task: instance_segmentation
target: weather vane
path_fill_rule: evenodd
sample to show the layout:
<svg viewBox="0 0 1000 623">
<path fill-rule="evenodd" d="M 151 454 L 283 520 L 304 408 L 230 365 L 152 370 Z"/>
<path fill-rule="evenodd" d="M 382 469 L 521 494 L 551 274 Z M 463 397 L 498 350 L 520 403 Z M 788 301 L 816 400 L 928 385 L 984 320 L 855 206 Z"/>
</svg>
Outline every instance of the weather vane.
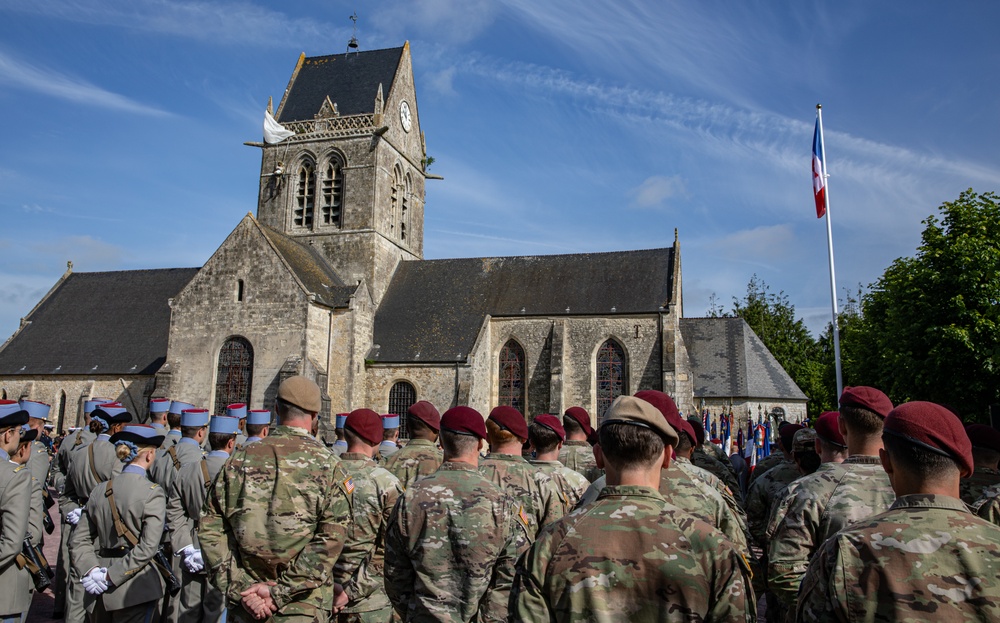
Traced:
<svg viewBox="0 0 1000 623">
<path fill-rule="evenodd" d="M 358 16 L 356 11 L 349 17 L 353 23 L 353 33 L 351 38 L 348 44 L 348 52 L 352 50 L 358 51 L 359 45 L 356 35 L 357 33 L 357 24 Z"/>
</svg>

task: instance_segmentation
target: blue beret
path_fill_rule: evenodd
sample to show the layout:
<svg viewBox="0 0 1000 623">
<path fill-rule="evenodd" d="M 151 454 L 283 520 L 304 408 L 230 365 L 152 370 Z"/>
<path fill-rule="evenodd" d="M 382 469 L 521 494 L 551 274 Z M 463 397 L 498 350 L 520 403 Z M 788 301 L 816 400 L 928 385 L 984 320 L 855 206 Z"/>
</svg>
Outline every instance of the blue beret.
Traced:
<svg viewBox="0 0 1000 623">
<path fill-rule="evenodd" d="M 246 422 L 247 425 L 269 425 L 271 422 L 271 412 L 268 410 L 250 410 L 247 415 Z"/>
<path fill-rule="evenodd" d="M 89 413 L 93 412 L 96 408 L 102 404 L 113 402 L 111 399 L 103 398 L 91 398 L 93 399 L 86 400 L 84 404 L 84 409 L 85 413 Z"/>
<path fill-rule="evenodd" d="M 181 415 L 181 427 L 201 427 L 209 424 L 210 415 L 207 409 L 185 409 Z"/>
<path fill-rule="evenodd" d="M 177 414 L 179 415 L 183 413 L 183 411 L 196 408 L 193 404 L 177 400 L 173 400 L 170 406 L 169 413 Z"/>
<path fill-rule="evenodd" d="M 226 407 L 226 416 L 242 419 L 247 416 L 247 405 L 243 403 L 234 403 L 236 404 L 231 404 Z"/>
<path fill-rule="evenodd" d="M 346 420 L 349 414 L 345 413 L 335 415 L 335 428 L 340 429 L 345 428 Z"/>
<path fill-rule="evenodd" d="M 400 416 L 393 414 L 388 414 L 386 415 L 382 415 L 382 424 L 384 429 L 390 429 L 399 428 L 400 424 Z"/>
<path fill-rule="evenodd" d="M 226 416 L 216 415 L 217 416 L 212 416 L 209 425 L 209 433 L 236 434 L 239 430 L 239 418 L 230 416 Z"/>
<path fill-rule="evenodd" d="M 21 408 L 28 412 L 29 417 L 46 420 L 51 409 L 50 405 L 36 401 L 28 400 L 21 400 L 20 403 Z"/>
<path fill-rule="evenodd" d="M 127 426 L 110 438 L 111 443 L 116 444 L 119 442 L 130 442 L 142 446 L 153 446 L 157 447 L 161 445 L 165 439 L 164 435 L 159 433 L 156 428 L 146 425 L 136 424 Z"/>
<path fill-rule="evenodd" d="M 169 398 L 155 398 L 150 400 L 150 405 L 149 409 L 150 413 L 163 413 L 168 412 L 172 402 Z"/>
</svg>

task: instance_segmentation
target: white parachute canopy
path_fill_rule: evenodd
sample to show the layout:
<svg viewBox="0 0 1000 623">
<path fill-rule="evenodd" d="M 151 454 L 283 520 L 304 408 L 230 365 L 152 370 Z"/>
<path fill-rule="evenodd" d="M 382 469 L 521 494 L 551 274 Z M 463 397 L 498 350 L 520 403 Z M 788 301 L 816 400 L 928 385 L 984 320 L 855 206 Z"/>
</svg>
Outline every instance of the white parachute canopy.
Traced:
<svg viewBox="0 0 1000 623">
<path fill-rule="evenodd" d="M 267 144 L 277 144 L 296 133 L 287 129 L 275 120 L 269 111 L 265 110 L 265 114 L 263 127 L 264 139 Z"/>
</svg>

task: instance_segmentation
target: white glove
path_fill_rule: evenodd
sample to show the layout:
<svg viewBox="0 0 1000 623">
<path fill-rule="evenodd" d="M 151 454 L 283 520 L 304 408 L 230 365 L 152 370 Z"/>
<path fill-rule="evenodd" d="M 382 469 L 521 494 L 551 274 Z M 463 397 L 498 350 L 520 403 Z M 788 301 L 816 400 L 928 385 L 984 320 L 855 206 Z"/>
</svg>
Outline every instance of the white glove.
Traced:
<svg viewBox="0 0 1000 623">
<path fill-rule="evenodd" d="M 95 567 L 82 579 L 82 583 L 87 593 L 94 595 L 99 595 L 108 590 L 107 569 Z"/>
<path fill-rule="evenodd" d="M 194 573 L 198 573 L 204 569 L 204 562 L 201 551 L 202 550 L 192 549 L 186 553 L 184 561 L 183 561 L 189 572 Z"/>
<path fill-rule="evenodd" d="M 82 507 L 73 510 L 67 513 L 66 517 L 66 521 L 72 525 L 77 525 L 80 519 L 83 509 Z"/>
</svg>

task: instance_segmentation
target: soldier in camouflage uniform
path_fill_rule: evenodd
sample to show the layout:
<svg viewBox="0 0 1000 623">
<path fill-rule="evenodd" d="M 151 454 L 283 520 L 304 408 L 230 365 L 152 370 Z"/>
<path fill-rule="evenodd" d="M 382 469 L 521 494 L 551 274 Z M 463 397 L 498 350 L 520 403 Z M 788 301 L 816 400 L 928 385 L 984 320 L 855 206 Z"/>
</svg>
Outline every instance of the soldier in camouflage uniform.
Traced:
<svg viewBox="0 0 1000 623">
<path fill-rule="evenodd" d="M 437 439 L 440 428 L 440 415 L 435 407 L 427 401 L 417 401 L 408 410 L 407 426 L 410 438 L 406 445 L 387 459 L 383 467 L 399 479 L 404 490 L 417 479 L 430 474 L 437 470 L 443 461 L 442 451 L 437 447 Z"/>
<path fill-rule="evenodd" d="M 963 478 L 960 483 L 961 499 L 972 506 L 980 498 L 987 487 L 1000 483 L 1000 472 L 997 467 L 1000 462 L 1000 432 L 992 427 L 981 424 L 971 424 L 966 427 L 967 433 L 973 445 L 973 454 L 975 466 L 973 474 L 967 478 Z"/>
<path fill-rule="evenodd" d="M 606 469 L 608 484 L 594 503 L 580 509 L 544 529 L 519 565 L 515 586 L 516 621 L 747 621 L 754 619 L 754 603 L 747 576 L 749 570 L 743 558 L 718 531 L 667 502 L 657 491 L 661 468 L 670 466 L 669 447 L 675 445 L 679 436 L 656 407 L 632 396 L 620 396 L 612 403 L 599 432 L 599 465 Z"/>
<path fill-rule="evenodd" d="M 529 538 L 533 540 L 538 530 L 562 516 L 564 507 L 558 490 L 552 479 L 531 466 L 522 456 L 522 447 L 527 442 L 528 431 L 524 416 L 512 407 L 500 406 L 493 409 L 486 423 L 490 452 L 480 463 L 479 468 L 481 473 L 494 483 L 502 487 L 513 500 L 520 505 L 529 518 Z"/>
<path fill-rule="evenodd" d="M 597 480 L 604 472 L 597 467 L 592 447 L 588 440 L 594 432 L 591 426 L 589 413 L 581 407 L 575 406 L 566 410 L 562 420 L 563 425 L 567 438 L 559 454 L 559 461 L 565 466 L 578 472 L 591 482 Z"/>
<path fill-rule="evenodd" d="M 795 432 L 805 427 L 797 424 L 788 424 L 782 428 L 779 437 L 779 444 L 784 460 L 752 484 L 746 500 L 746 510 L 750 533 L 755 545 L 766 548 L 765 532 L 772 507 L 785 487 L 801 475 L 791 457 L 791 445 Z"/>
<path fill-rule="evenodd" d="M 971 506 L 972 510 L 980 517 L 1000 527 L 1000 484 L 985 488 L 978 501 Z"/>
<path fill-rule="evenodd" d="M 717 477 L 729 488 L 731 494 L 738 497 L 739 501 L 742 502 L 741 492 L 735 469 L 727 457 L 709 440 L 706 444 L 704 425 L 701 419 L 691 417 L 688 421 L 695 433 L 696 437 L 694 449 L 690 456 L 690 462 L 695 466 L 705 470 Z"/>
<path fill-rule="evenodd" d="M 319 387 L 311 380 L 296 375 L 279 384 L 276 403 L 278 425 L 271 435 L 234 453 L 209 490 L 199 529 L 203 558 L 214 586 L 226 596 L 229 622 L 249 621 L 270 616 L 275 623 L 325 621 L 332 609 L 335 589 L 332 582 L 333 565 L 340 556 L 351 520 L 350 490 L 354 486 L 334 455 L 312 435 L 322 403 Z"/>
<path fill-rule="evenodd" d="M 584 476 L 560 463 L 558 459 L 562 444 L 565 440 L 565 430 L 557 417 L 549 414 L 543 414 L 535 417 L 528 429 L 528 439 L 535 458 L 529 461 L 537 470 L 536 475 L 548 476 L 560 492 L 560 498 L 563 503 L 563 514 L 567 513 L 575 507 L 590 485 Z"/>
<path fill-rule="evenodd" d="M 352 493 L 354 520 L 349 530 L 344 550 L 358 553 L 346 559 L 342 557 L 334 567 L 334 581 L 344 588 L 335 606 L 343 606 L 337 615 L 338 623 L 388 623 L 392 618 L 392 608 L 384 587 L 383 571 L 384 567 L 385 533 L 389 518 L 402 489 L 398 479 L 372 459 L 383 436 L 382 421 L 378 414 L 368 409 L 359 409 L 350 413 L 345 422 L 345 437 L 349 447 L 341 456 L 341 465 L 351 478 L 354 488 Z M 352 559 L 360 559 L 360 564 L 350 564 Z"/>
<path fill-rule="evenodd" d="M 385 586 L 396 613 L 404 621 L 507 621 L 515 559 L 527 548 L 527 515 L 517 509 L 503 490 L 480 474 L 477 465 L 487 431 L 481 415 L 469 407 L 460 406 L 448 410 L 441 418 L 441 439 L 445 461 L 436 472 L 413 483 L 400 497 L 394 509 L 386 536 Z"/>
<path fill-rule="evenodd" d="M 753 469 L 748 482 L 747 489 L 758 479 L 764 475 L 769 470 L 787 460 L 786 456 L 781 452 L 772 452 L 771 454 L 759 460 Z M 782 421 L 778 425 L 777 429 L 779 437 L 783 428 L 792 424 L 786 421 Z M 752 450 L 748 441 L 747 451 Z"/>
<path fill-rule="evenodd" d="M 881 459 L 897 497 L 889 510 L 846 528 L 826 541 L 816 554 L 802 581 L 797 614 L 797 621 L 1000 621 L 1000 528 L 972 515 L 958 497 L 960 476 L 967 476 L 973 469 L 971 444 L 958 418 L 944 407 L 928 402 L 910 402 L 895 408 L 885 419 Z"/>
</svg>

